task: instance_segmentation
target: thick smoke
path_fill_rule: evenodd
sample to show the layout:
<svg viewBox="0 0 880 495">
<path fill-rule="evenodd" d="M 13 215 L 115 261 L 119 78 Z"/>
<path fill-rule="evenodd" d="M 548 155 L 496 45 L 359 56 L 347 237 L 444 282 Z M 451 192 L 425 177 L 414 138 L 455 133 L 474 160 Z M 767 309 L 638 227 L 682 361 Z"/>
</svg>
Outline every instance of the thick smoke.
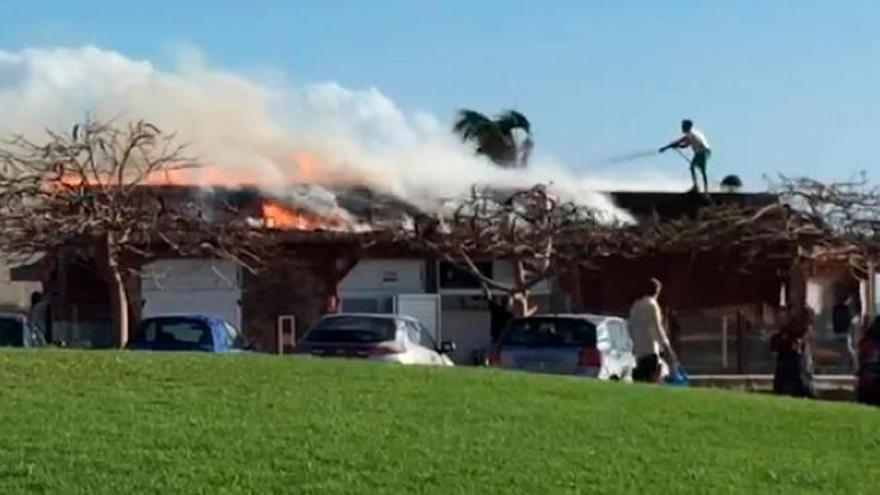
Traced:
<svg viewBox="0 0 880 495">
<path fill-rule="evenodd" d="M 206 184 L 248 183 L 275 190 L 293 182 L 344 185 L 360 184 L 378 188 L 428 208 L 439 199 L 462 195 L 474 183 L 503 187 L 520 187 L 549 182 L 560 190 L 609 213 L 619 213 L 606 196 L 593 191 L 612 189 L 679 188 L 682 184 L 657 177 L 618 181 L 578 175 L 538 152 L 528 170 L 500 171 L 452 136 L 448 123 L 426 113 L 405 112 L 377 89 L 352 90 L 335 83 L 300 85 L 270 83 L 189 61 L 173 71 L 160 70 L 148 61 L 133 60 L 117 53 L 93 47 L 67 49 L 31 49 L 15 53 L 0 51 L 0 133 L 18 132 L 36 137 L 47 128 L 65 129 L 89 116 L 100 119 L 147 119 L 164 129 L 176 131 L 199 159 L 210 166 L 192 173 L 191 181 Z"/>
</svg>

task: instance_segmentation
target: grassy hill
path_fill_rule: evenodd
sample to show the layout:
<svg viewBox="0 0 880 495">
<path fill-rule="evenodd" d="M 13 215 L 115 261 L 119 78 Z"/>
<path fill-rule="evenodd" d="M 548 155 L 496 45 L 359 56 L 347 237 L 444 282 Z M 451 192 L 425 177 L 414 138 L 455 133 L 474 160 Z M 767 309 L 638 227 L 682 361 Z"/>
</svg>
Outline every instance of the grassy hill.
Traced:
<svg viewBox="0 0 880 495">
<path fill-rule="evenodd" d="M 880 411 L 848 404 L 808 402 L 717 391 L 648 387 L 473 369 L 429 369 L 258 356 L 218 356 L 46 351 L 0 353 L 0 493 L 700 493 L 878 493 L 880 482 Z"/>
</svg>

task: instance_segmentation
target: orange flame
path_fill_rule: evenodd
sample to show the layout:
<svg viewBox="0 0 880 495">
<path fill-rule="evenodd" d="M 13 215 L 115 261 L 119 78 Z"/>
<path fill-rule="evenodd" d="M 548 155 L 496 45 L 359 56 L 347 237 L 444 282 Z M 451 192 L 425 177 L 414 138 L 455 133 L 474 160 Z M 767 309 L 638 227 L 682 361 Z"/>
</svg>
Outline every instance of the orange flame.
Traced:
<svg viewBox="0 0 880 495">
<path fill-rule="evenodd" d="M 169 185 L 218 186 L 233 187 L 246 186 L 261 187 L 276 186 L 279 180 L 295 183 L 329 183 L 339 179 L 319 156 L 310 152 L 300 151 L 286 157 L 279 170 L 280 176 L 265 173 L 245 167 L 224 167 L 210 164 L 189 168 L 175 168 L 157 171 L 139 180 L 146 185 Z M 97 177 L 85 172 L 67 171 L 54 181 L 66 186 L 105 184 L 113 184 L 117 182 L 116 177 Z"/>
<path fill-rule="evenodd" d="M 172 169 L 155 173 L 141 179 L 142 185 L 163 186 L 218 186 L 222 187 L 267 186 L 275 186 L 277 180 L 254 173 L 247 169 L 226 168 L 213 165 L 199 167 Z M 351 221 L 345 218 L 332 215 L 324 216 L 312 212 L 300 210 L 275 200 L 263 199 L 261 203 L 262 221 L 267 228 L 294 230 L 336 230 L 354 228 Z M 295 166 L 285 171 L 283 179 L 295 183 L 319 183 L 327 180 L 329 171 L 321 159 L 316 155 L 300 151 L 287 158 Z M 104 183 L 104 179 L 91 177 L 86 174 L 67 171 L 51 182 L 48 187 L 76 187 L 82 185 L 88 187 Z"/>
<path fill-rule="evenodd" d="M 262 214 L 267 226 L 271 228 L 294 230 L 326 230 L 335 229 L 343 226 L 343 222 L 337 219 L 331 218 L 323 218 L 311 213 L 298 211 L 295 209 L 272 200 L 263 200 L 262 205 Z"/>
</svg>

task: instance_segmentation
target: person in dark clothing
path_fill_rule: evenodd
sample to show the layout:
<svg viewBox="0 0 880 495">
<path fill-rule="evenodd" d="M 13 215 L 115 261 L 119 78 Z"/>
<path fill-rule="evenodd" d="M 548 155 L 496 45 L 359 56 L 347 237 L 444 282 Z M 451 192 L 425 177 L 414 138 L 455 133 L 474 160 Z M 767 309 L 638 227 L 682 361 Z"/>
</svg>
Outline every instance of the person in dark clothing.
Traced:
<svg viewBox="0 0 880 495">
<path fill-rule="evenodd" d="M 813 321 L 813 311 L 807 307 L 802 307 L 794 311 L 790 318 L 771 339 L 771 346 L 777 356 L 773 387 L 774 393 L 796 397 L 814 397 L 813 389 L 811 347 L 810 339 Z"/>
<path fill-rule="evenodd" d="M 491 297 L 487 299 L 487 302 L 490 313 L 490 325 L 491 339 L 493 343 L 498 341 L 504 328 L 513 317 L 513 313 L 504 305 L 497 302 Z"/>
<path fill-rule="evenodd" d="M 50 326 L 51 322 L 49 301 L 42 292 L 36 291 L 31 294 L 30 303 L 30 307 L 28 313 L 28 319 L 31 326 L 43 342 L 51 342 L 52 335 Z"/>
</svg>

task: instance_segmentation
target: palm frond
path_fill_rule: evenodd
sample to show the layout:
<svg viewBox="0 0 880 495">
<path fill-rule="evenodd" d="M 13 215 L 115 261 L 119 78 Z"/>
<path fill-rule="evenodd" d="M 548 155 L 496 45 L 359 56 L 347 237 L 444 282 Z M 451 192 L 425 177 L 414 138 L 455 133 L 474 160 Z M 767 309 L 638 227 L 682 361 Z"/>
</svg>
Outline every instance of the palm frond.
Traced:
<svg viewBox="0 0 880 495">
<path fill-rule="evenodd" d="M 461 136 L 462 140 L 465 141 L 476 138 L 488 131 L 495 123 L 483 114 L 472 110 L 462 109 L 459 113 L 458 117 L 453 127 L 453 131 Z"/>
<path fill-rule="evenodd" d="M 531 126 L 529 120 L 521 113 L 514 110 L 507 110 L 498 116 L 496 122 L 498 126 L 505 134 L 509 134 L 511 130 L 517 128 L 521 129 L 527 133 L 530 133 L 530 128 Z"/>
</svg>

